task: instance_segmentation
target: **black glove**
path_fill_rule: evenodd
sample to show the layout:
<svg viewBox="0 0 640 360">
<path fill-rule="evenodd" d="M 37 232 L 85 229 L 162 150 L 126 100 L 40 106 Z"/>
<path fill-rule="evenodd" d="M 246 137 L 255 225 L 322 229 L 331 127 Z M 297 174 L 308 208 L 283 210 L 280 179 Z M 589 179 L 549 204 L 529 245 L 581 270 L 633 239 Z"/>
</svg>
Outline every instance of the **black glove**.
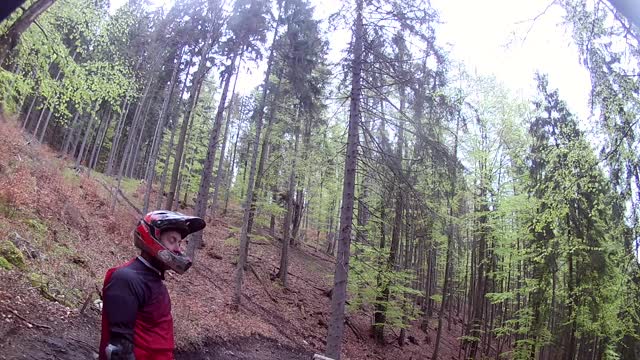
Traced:
<svg viewBox="0 0 640 360">
<path fill-rule="evenodd" d="M 135 356 L 133 352 L 133 345 L 129 340 L 120 337 L 116 337 L 112 338 L 105 350 L 107 360 L 135 360 Z"/>
</svg>

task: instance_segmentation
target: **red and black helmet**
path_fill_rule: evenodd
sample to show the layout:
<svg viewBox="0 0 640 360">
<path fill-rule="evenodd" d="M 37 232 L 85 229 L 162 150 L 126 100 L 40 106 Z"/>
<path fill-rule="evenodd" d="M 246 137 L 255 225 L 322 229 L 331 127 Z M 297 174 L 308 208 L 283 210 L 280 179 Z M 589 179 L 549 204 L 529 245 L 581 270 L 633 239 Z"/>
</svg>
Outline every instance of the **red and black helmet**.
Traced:
<svg viewBox="0 0 640 360">
<path fill-rule="evenodd" d="M 139 222 L 134 232 L 134 242 L 135 246 L 155 258 L 168 268 L 180 274 L 182 274 L 189 269 L 192 264 L 191 259 L 180 252 L 173 252 L 166 248 L 160 241 L 160 236 L 163 231 L 172 230 L 179 232 L 183 239 L 192 233 L 202 230 L 206 225 L 203 219 L 197 217 L 189 216 L 176 212 L 160 210 L 151 212 L 144 216 Z"/>
</svg>

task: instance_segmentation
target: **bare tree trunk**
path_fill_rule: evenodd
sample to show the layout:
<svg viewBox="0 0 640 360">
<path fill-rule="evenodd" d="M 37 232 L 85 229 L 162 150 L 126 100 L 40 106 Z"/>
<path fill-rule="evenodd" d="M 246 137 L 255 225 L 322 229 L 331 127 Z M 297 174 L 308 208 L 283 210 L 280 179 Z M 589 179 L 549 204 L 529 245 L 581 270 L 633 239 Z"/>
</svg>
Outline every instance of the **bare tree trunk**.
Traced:
<svg viewBox="0 0 640 360">
<path fill-rule="evenodd" d="M 227 143 L 228 141 L 228 135 L 231 119 L 232 111 L 234 100 L 237 96 L 236 92 L 236 86 L 240 71 L 237 71 L 236 74 L 231 94 L 232 94 L 229 104 L 227 108 L 227 115 L 224 132 L 222 145 L 221 146 L 219 161 L 218 166 L 216 173 L 216 177 L 214 183 L 214 190 L 212 200 L 210 215 L 214 216 L 217 208 L 217 204 L 219 195 L 219 190 L 221 182 L 224 177 L 223 172 L 224 161 Z M 242 55 L 237 63 L 242 64 Z"/>
<path fill-rule="evenodd" d="M 254 194 L 251 204 L 252 209 L 248 225 L 248 233 L 251 233 L 253 225 L 256 208 L 257 197 L 261 187 L 264 174 L 266 160 L 268 159 L 270 148 L 270 133 L 271 135 L 273 121 L 275 117 L 275 104 L 277 104 L 279 97 L 279 90 L 281 85 L 282 77 L 280 74 L 275 90 L 274 88 L 273 95 L 272 106 L 270 106 L 268 120 L 264 136 L 260 153 L 260 160 L 259 160 L 255 186 L 257 190 Z"/>
<path fill-rule="evenodd" d="M 180 67 L 184 52 L 184 48 L 181 52 L 176 64 L 175 63 L 170 83 L 167 88 L 162 108 L 160 112 L 159 117 L 155 131 L 151 150 L 151 154 L 149 159 L 145 176 L 146 187 L 145 192 L 143 209 L 143 213 L 146 214 L 149 209 L 149 204 L 152 187 L 153 182 L 155 178 L 155 173 L 156 161 L 162 140 L 163 128 L 164 130 L 166 115 L 176 85 Z"/>
<path fill-rule="evenodd" d="M 48 109 L 46 105 L 46 104 L 43 103 L 43 107 L 42 108 L 34 129 L 33 132 L 34 138 L 36 135 L 36 133 L 40 125 L 45 113 L 46 113 Z"/>
<path fill-rule="evenodd" d="M 209 198 L 209 192 L 211 185 L 213 164 L 214 164 L 222 123 L 224 111 L 228 94 L 229 86 L 235 70 L 235 64 L 238 56 L 234 55 L 225 72 L 224 79 L 224 84 L 213 127 L 209 137 L 206 157 L 203 166 L 202 174 L 195 207 L 195 213 L 197 217 L 205 218 L 207 207 L 207 202 Z M 187 248 L 187 254 L 191 259 L 195 259 L 195 250 L 202 245 L 202 232 L 201 231 L 192 235 Z"/>
<path fill-rule="evenodd" d="M 142 123 L 139 127 L 138 139 L 135 143 L 135 145 L 130 154 L 129 160 L 127 163 L 125 174 L 125 177 L 134 178 L 134 170 L 136 169 L 138 156 L 141 145 L 141 141 L 145 130 L 145 124 L 146 126 L 148 112 L 153 101 L 148 101 L 144 112 L 142 115 Z"/>
<path fill-rule="evenodd" d="M 51 107 L 49 111 L 44 123 L 42 131 L 39 137 L 38 136 L 38 140 L 41 144 L 43 142 L 44 136 L 48 127 L 48 125 L 53 114 L 54 107 Z M 37 133 L 34 133 L 34 136 L 37 136 Z"/>
<path fill-rule="evenodd" d="M 113 115 L 111 109 L 109 109 L 109 113 L 107 117 L 107 121 L 104 127 L 99 131 L 99 135 L 95 141 L 94 145 L 88 166 L 87 176 L 89 176 L 92 169 L 94 169 L 97 164 L 106 134 L 110 126 Z"/>
<path fill-rule="evenodd" d="M 298 149 L 299 129 L 299 125 L 296 125 L 294 150 L 292 156 L 293 157 L 289 179 L 289 184 L 287 202 L 287 211 L 283 227 L 283 234 L 281 252 L 280 266 L 278 276 L 284 288 L 287 288 L 288 258 L 289 246 L 290 242 L 289 238 L 291 233 L 291 229 L 293 213 L 293 197 L 296 185 L 296 162 Z M 296 112 L 296 119 L 295 123 L 297 124 L 298 117 L 300 109 L 298 108 Z"/>
<path fill-rule="evenodd" d="M 376 303 L 374 309 L 374 313 L 373 336 L 375 341 L 379 344 L 384 344 L 384 328 L 386 321 L 386 306 L 384 303 L 385 299 L 388 294 L 388 279 L 383 278 L 383 270 L 385 266 L 385 262 L 380 252 L 377 257 L 377 261 L 378 271 L 376 279 L 376 284 L 378 289 L 383 289 L 376 297 Z M 380 228 L 380 240 L 379 249 L 382 252 L 386 246 L 386 231 L 385 226 L 386 210 L 386 206 L 383 195 L 382 203 L 380 207 Z M 386 189 L 383 194 L 386 194 Z"/>
<path fill-rule="evenodd" d="M 45 11 L 56 1 L 54 0 L 38 0 L 30 6 L 4 33 L 0 38 L 0 66 L 2 65 L 9 54 L 17 44 L 20 37 L 23 32 Z"/>
<path fill-rule="evenodd" d="M 105 174 L 111 176 L 113 171 L 113 165 L 116 159 L 119 145 L 127 115 L 130 107 L 130 103 L 127 98 L 125 98 L 120 116 L 113 139 L 112 140 L 112 145 L 109 154 Z"/>
<path fill-rule="evenodd" d="M 63 148 L 62 153 L 66 155 L 67 153 L 68 155 L 69 148 L 75 129 L 77 125 L 77 121 L 79 116 L 79 112 L 76 111 L 74 115 L 73 119 L 70 125 L 67 129 L 67 132 L 64 139 L 63 144 Z"/>
<path fill-rule="evenodd" d="M 152 82 L 152 78 L 151 75 L 146 85 L 144 93 L 140 102 L 136 105 L 136 109 L 131 127 L 130 128 L 127 141 L 121 160 L 117 177 L 117 182 L 112 191 L 112 200 L 111 211 L 114 212 L 118 194 L 119 193 L 124 169 L 130 153 L 133 149 L 135 139 L 134 137 L 137 131 L 139 122 L 141 121 L 142 108 L 145 104 Z"/>
<path fill-rule="evenodd" d="M 90 133 L 92 132 L 93 121 L 97 115 L 96 113 L 97 113 L 99 106 L 98 102 L 97 104 L 96 102 L 93 112 L 88 116 L 90 116 L 85 132 L 81 145 L 79 153 L 76 159 L 75 166 L 77 168 L 79 167 L 84 155 L 84 151 L 86 143 Z"/>
<path fill-rule="evenodd" d="M 234 142 L 234 145 L 231 160 L 228 167 L 227 172 L 226 170 L 227 178 L 225 196 L 225 203 L 224 208 L 222 214 L 224 215 L 227 213 L 230 194 L 231 183 L 233 175 L 233 170 L 235 167 L 237 150 L 237 146 L 240 130 L 240 124 L 239 122 Z"/>
<path fill-rule="evenodd" d="M 455 226 L 453 222 L 454 216 L 454 203 L 456 195 L 457 173 L 457 165 L 458 133 L 460 124 L 460 120 L 458 117 L 456 124 L 456 130 L 454 138 L 454 144 L 453 155 L 454 163 L 451 170 L 450 191 L 447 201 L 447 205 L 449 212 L 449 220 L 447 226 L 447 244 L 444 279 L 442 294 L 442 300 L 438 316 L 438 326 L 434 350 L 431 358 L 434 360 L 438 359 L 440 343 L 442 332 L 443 317 L 445 310 L 445 305 L 447 301 L 451 301 L 449 293 L 450 273 L 452 269 L 451 260 L 454 243 L 454 228 Z"/>
<path fill-rule="evenodd" d="M 360 100 L 362 92 L 361 78 L 364 29 L 363 22 L 363 0 L 356 0 L 356 15 L 353 44 L 352 75 L 350 101 L 350 111 L 343 185 L 342 204 L 340 223 L 340 233 L 334 278 L 334 287 L 331 302 L 331 315 L 328 330 L 326 355 L 334 359 L 340 360 L 345 320 L 345 308 L 349 266 L 351 235 L 352 235 L 355 182 L 356 176 L 358 148 L 359 124 L 361 119 L 360 106 Z"/>
<path fill-rule="evenodd" d="M 202 56 L 199 63 L 198 68 L 193 76 L 193 80 L 186 112 L 183 118 L 183 122 L 178 143 L 176 148 L 175 159 L 171 176 L 170 188 L 165 203 L 165 209 L 171 210 L 173 205 L 173 201 L 176 195 L 176 190 L 184 149 L 186 136 L 190 121 L 199 96 L 201 87 L 206 76 L 209 70 L 207 66 L 207 61 L 204 61 L 212 47 L 212 41 L 207 41 L 203 47 Z M 192 61 L 190 58 L 190 65 Z M 187 68 L 189 69 L 191 65 Z"/>
<path fill-rule="evenodd" d="M 25 130 L 30 118 L 33 108 L 38 97 L 39 96 L 35 93 L 34 92 L 33 98 L 26 114 L 24 118 L 22 126 L 22 130 Z"/>
<path fill-rule="evenodd" d="M 233 302 L 233 308 L 239 309 L 241 301 L 243 277 L 248 255 L 249 240 L 248 233 L 248 225 L 252 210 L 251 205 L 253 197 L 257 157 L 260 141 L 264 115 L 264 110 L 274 58 L 275 52 L 275 45 L 278 34 L 279 26 L 282 19 L 282 3 L 280 3 L 279 14 L 275 25 L 273 37 L 271 43 L 270 51 L 259 105 L 256 110 L 257 111 L 256 122 L 255 137 L 253 145 L 253 149 L 245 202 L 244 206 L 243 223 L 240 236 L 239 261 L 238 261 L 235 274 L 235 288 Z"/>
</svg>

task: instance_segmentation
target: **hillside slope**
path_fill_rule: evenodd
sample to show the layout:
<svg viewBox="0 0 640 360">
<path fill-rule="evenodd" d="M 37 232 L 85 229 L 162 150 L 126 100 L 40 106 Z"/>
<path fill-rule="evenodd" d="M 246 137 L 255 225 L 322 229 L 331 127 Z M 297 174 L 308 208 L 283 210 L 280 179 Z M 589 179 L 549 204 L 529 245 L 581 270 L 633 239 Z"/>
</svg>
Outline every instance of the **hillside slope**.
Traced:
<svg viewBox="0 0 640 360">
<path fill-rule="evenodd" d="M 94 357 L 99 338 L 100 314 L 94 302 L 98 298 L 103 275 L 108 268 L 119 264 L 136 255 L 130 235 L 138 215 L 127 203 L 118 204 L 112 214 L 110 197 L 101 180 L 74 172 L 66 161 L 22 133 L 13 123 L 0 121 L 0 359 L 28 358 L 33 359 L 89 359 Z M 227 217 L 210 220 L 204 234 L 205 248 L 198 253 L 194 267 L 184 276 L 168 275 L 167 284 L 172 297 L 177 346 L 176 359 L 310 359 L 313 352 L 323 352 L 329 315 L 329 296 L 334 259 L 305 245 L 292 250 L 290 264 L 290 284 L 287 290 L 272 280 L 279 264 L 279 242 L 265 235 L 254 235 L 251 247 L 242 308 L 236 313 L 230 307 L 237 250 L 240 209 L 234 208 Z M 391 331 L 388 335 L 389 346 L 378 347 L 369 336 L 370 318 L 363 314 L 351 313 L 345 335 L 345 359 L 428 359 L 431 352 L 430 340 L 435 338 L 433 333 L 426 334 L 415 327 L 408 330 L 412 341 L 399 348 Z M 451 324 L 452 333 L 445 333 L 441 359 L 456 358 L 460 325 Z M 134 189 L 126 195 L 135 203 L 141 201 L 140 192 Z"/>
</svg>

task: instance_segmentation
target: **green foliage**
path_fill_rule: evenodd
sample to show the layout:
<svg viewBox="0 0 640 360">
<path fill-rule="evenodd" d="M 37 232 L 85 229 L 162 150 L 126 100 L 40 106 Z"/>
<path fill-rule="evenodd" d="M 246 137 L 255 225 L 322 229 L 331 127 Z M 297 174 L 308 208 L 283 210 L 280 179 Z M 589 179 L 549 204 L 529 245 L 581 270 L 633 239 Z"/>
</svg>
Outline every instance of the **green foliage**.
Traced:
<svg viewBox="0 0 640 360">
<path fill-rule="evenodd" d="M 410 285 L 415 281 L 415 274 L 410 270 L 396 271 L 387 269 L 385 265 L 375 265 L 380 257 L 388 258 L 388 249 L 379 249 L 358 243 L 353 249 L 355 256 L 351 261 L 350 268 L 352 275 L 348 290 L 351 295 L 349 309 L 353 311 L 364 308 L 369 308 L 381 305 L 386 309 L 386 324 L 396 328 L 404 328 L 409 326 L 411 321 L 415 320 L 420 314 L 411 307 L 405 306 L 411 297 L 422 294 Z M 381 295 L 387 288 L 390 295 L 389 300 L 385 300 Z"/>
<path fill-rule="evenodd" d="M 0 257 L 0 268 L 7 270 L 12 270 L 14 267 L 5 257 L 1 256 Z"/>
<path fill-rule="evenodd" d="M 47 225 L 35 217 L 34 219 L 26 219 L 25 222 L 31 231 L 31 233 L 36 239 L 40 240 L 44 240 L 47 235 L 48 231 L 48 229 Z"/>
<path fill-rule="evenodd" d="M 16 267 L 22 269 L 26 268 L 26 263 L 25 258 L 22 252 L 9 240 L 4 240 L 0 241 L 0 257 L 4 258 L 7 262 Z"/>
</svg>

